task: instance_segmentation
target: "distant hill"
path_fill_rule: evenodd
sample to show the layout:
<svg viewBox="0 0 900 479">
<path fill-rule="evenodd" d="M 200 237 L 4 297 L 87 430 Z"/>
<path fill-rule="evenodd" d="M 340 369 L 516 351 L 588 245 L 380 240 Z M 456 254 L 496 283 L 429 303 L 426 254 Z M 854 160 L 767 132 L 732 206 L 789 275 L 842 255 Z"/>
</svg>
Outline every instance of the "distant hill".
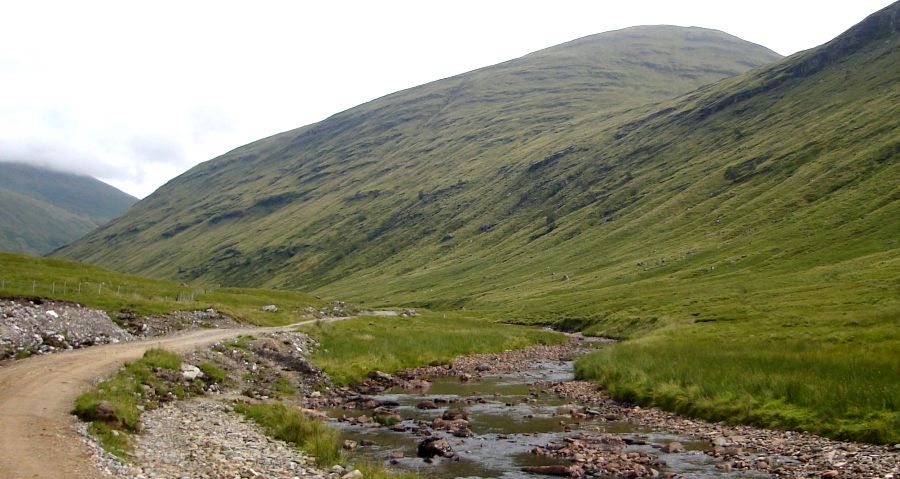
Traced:
<svg viewBox="0 0 900 479">
<path fill-rule="evenodd" d="M 0 162 L 0 250 L 31 254 L 45 254 L 72 241 L 123 213 L 130 206 L 135 203 L 137 199 L 107 184 L 90 177 L 59 172 L 19 163 Z"/>
<path fill-rule="evenodd" d="M 136 205 L 128 214 L 60 252 L 64 256 L 120 270 L 183 280 L 205 279 L 226 284 L 262 284 L 281 287 L 317 288 L 338 281 L 378 276 L 380 285 L 403 280 L 410 271 L 433 268 L 438 260 L 484 254 L 472 241 L 487 247 L 502 243 L 516 232 L 534 228 L 535 217 L 543 226 L 546 206 L 520 196 L 530 188 L 559 188 L 561 184 L 544 184 L 546 175 L 559 160 L 576 158 L 590 163 L 594 154 L 583 143 L 600 140 L 584 118 L 616 119 L 626 110 L 674 96 L 781 58 L 770 50 L 715 30 L 666 26 L 642 26 L 590 36 L 492 66 L 389 95 L 328 118 L 322 122 L 260 140 L 193 168 Z"/>
</svg>

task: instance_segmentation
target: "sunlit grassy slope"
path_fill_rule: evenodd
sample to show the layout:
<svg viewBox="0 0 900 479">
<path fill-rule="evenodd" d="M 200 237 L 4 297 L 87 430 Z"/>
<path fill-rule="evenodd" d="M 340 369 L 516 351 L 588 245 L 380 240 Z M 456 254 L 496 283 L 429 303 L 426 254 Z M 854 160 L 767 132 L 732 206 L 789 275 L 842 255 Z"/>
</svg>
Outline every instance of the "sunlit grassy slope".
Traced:
<svg viewBox="0 0 900 479">
<path fill-rule="evenodd" d="M 249 284 L 310 289 L 345 279 L 356 297 L 372 289 L 364 278 L 375 271 L 385 271 L 378 281 L 429 266 L 443 256 L 454 261 L 480 247 L 501 244 L 512 232 L 543 220 L 543 206 L 529 201 L 518 206 L 524 180 L 532 187 L 530 167 L 570 145 L 572 132 L 593 135 L 593 127 L 583 127 L 585 114 L 609 117 L 622 109 L 661 100 L 779 58 L 772 51 L 714 30 L 660 26 L 633 28 L 580 39 L 501 64 L 389 95 L 336 115 L 324 121 L 247 145 L 192 169 L 138 204 L 128 215 L 63 250 L 59 254 L 119 270 L 190 281 L 199 278 L 234 285 Z M 551 173 L 552 167 L 532 171 L 540 176 Z M 569 158 L 590 158 L 580 151 Z M 441 241 L 450 233 L 455 239 Z"/>
<path fill-rule="evenodd" d="M 107 311 L 113 319 L 123 309 L 139 314 L 156 314 L 178 311 L 215 308 L 240 320 L 260 325 L 274 325 L 289 324 L 310 318 L 303 310 L 309 306 L 318 307 L 325 306 L 324 302 L 302 292 L 259 289 L 189 285 L 123 274 L 72 261 L 0 253 L 0 297 L 41 297 L 74 302 Z M 280 309 L 276 312 L 262 312 L 261 307 L 273 303 Z"/>
</svg>

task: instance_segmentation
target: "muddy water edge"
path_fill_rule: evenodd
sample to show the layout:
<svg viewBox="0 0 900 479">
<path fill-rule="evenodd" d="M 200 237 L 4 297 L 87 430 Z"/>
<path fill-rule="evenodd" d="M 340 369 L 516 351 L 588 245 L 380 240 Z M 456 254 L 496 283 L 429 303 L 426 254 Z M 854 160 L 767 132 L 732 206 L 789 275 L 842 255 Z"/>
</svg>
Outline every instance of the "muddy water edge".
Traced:
<svg viewBox="0 0 900 479">
<path fill-rule="evenodd" d="M 353 391 L 344 389 L 329 397 L 310 398 L 307 406 L 326 412 L 333 424 L 340 429 L 348 453 L 355 461 L 382 462 L 432 478 L 536 478 L 536 474 L 577 477 L 654 477 L 737 478 L 772 477 L 763 471 L 735 470 L 714 458 L 716 445 L 679 433 L 643 426 L 617 414 L 592 409 L 561 394 L 561 386 L 574 380 L 573 359 L 607 343 L 599 340 L 576 337 L 565 347 L 540 347 L 520 352 L 460 358 L 450 367 L 432 367 L 410 370 L 396 376 L 377 374 Z M 763 460 L 788 465 L 793 459 L 739 451 L 750 461 Z"/>
</svg>

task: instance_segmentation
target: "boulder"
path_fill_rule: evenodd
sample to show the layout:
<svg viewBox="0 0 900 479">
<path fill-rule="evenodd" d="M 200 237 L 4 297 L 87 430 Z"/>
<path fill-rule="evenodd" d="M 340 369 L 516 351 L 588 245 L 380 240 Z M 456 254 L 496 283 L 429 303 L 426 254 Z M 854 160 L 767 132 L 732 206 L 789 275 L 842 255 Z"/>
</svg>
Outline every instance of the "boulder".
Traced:
<svg viewBox="0 0 900 479">
<path fill-rule="evenodd" d="M 491 366 L 486 363 L 479 363 L 475 368 L 475 370 L 479 372 L 483 372 L 491 370 Z"/>
<path fill-rule="evenodd" d="M 433 437 L 426 439 L 420 443 L 417 448 L 417 456 L 424 458 L 432 458 L 437 456 L 444 457 L 453 457 L 453 452 L 451 446 L 445 439 Z"/>
<path fill-rule="evenodd" d="M 261 311 L 266 312 L 277 312 L 278 310 L 277 306 L 273 304 L 268 304 L 270 305 L 266 305 L 261 308 Z"/>
<path fill-rule="evenodd" d="M 361 471 L 357 469 L 354 469 L 354 470 L 342 476 L 342 479 L 363 479 L 363 475 Z"/>
<path fill-rule="evenodd" d="M 466 410 L 458 409 L 448 409 L 442 414 L 441 419 L 448 421 L 453 421 L 461 419 L 466 420 L 468 419 L 468 413 Z"/>
</svg>

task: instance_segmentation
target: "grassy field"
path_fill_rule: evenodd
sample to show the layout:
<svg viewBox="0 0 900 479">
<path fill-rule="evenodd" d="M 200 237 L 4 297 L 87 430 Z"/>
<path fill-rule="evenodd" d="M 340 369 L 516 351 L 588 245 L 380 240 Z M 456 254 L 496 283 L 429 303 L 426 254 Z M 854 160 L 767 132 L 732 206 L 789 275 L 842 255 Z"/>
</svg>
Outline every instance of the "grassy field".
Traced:
<svg viewBox="0 0 900 479">
<path fill-rule="evenodd" d="M 320 341 L 321 345 L 312 357 L 312 361 L 326 372 L 336 384 L 348 384 L 364 378 L 371 370 L 381 370 L 389 373 L 412 367 L 431 364 L 448 364 L 456 356 L 486 352 L 496 352 L 524 347 L 535 344 L 556 344 L 565 341 L 563 334 L 541 329 L 493 323 L 482 319 L 468 318 L 458 313 L 431 313 L 423 316 L 410 318 L 357 318 L 331 323 L 321 323 L 300 329 Z"/>
<path fill-rule="evenodd" d="M 281 403 L 272 402 L 256 404 L 239 404 L 235 405 L 235 411 L 258 423 L 265 429 L 267 434 L 277 439 L 292 443 L 315 458 L 319 467 L 326 468 L 338 463 L 341 457 L 341 445 L 338 433 L 321 421 L 309 418 L 303 414 L 295 407 L 291 407 Z"/>
<path fill-rule="evenodd" d="M 579 377 L 598 381 L 615 397 L 645 405 L 651 405 L 710 420 L 724 420 L 790 430 L 805 430 L 840 439 L 889 444 L 900 442 L 900 307 L 863 318 L 784 322 L 740 321 L 724 323 L 700 323 L 695 326 L 657 332 L 638 339 L 624 342 L 580 359 L 575 366 Z"/>
<path fill-rule="evenodd" d="M 119 311 L 128 310 L 140 315 L 168 313 L 172 311 L 214 308 L 238 319 L 262 326 L 290 324 L 311 317 L 302 310 L 308 306 L 322 307 L 326 303 L 302 292 L 246 288 L 226 288 L 195 286 L 122 274 L 72 261 L 18 255 L 0 252 L 0 296 L 41 297 L 74 302 L 107 311 L 113 319 Z M 260 311 L 263 305 L 274 304 L 280 309 L 274 313 Z"/>
</svg>

